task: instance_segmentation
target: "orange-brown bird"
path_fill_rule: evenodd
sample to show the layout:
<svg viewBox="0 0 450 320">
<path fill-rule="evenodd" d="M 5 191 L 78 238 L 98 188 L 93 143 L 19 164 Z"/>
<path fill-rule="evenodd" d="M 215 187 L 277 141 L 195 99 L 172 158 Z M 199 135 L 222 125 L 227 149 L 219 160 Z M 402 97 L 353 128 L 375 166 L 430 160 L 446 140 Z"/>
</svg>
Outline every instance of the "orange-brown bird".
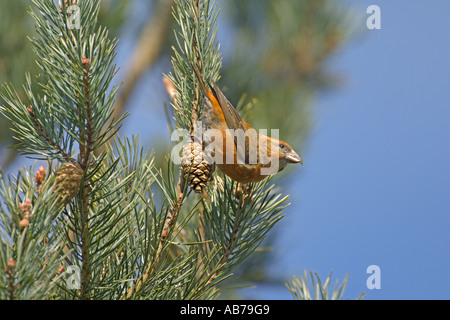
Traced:
<svg viewBox="0 0 450 320">
<path fill-rule="evenodd" d="M 221 133 L 222 141 L 215 141 L 216 145 L 214 159 L 219 160 L 215 163 L 223 173 L 227 175 L 236 182 L 244 183 L 257 182 L 284 169 L 290 163 L 299 163 L 303 164 L 301 157 L 285 142 L 262 134 L 256 134 L 256 130 L 240 116 L 237 111 L 213 81 L 211 91 L 205 84 L 200 74 L 196 68 L 192 66 L 203 92 L 205 97 L 203 107 L 202 117 L 207 129 L 216 129 L 216 132 Z"/>
</svg>

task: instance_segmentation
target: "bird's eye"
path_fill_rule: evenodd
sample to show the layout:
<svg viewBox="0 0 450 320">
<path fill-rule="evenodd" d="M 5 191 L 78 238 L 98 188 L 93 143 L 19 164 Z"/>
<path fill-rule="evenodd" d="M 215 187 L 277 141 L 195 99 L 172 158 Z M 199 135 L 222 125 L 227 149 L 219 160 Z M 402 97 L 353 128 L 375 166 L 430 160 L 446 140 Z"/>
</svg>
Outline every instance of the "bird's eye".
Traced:
<svg viewBox="0 0 450 320">
<path fill-rule="evenodd" d="M 280 144 L 279 146 L 282 150 L 285 146 L 284 144 Z"/>
</svg>

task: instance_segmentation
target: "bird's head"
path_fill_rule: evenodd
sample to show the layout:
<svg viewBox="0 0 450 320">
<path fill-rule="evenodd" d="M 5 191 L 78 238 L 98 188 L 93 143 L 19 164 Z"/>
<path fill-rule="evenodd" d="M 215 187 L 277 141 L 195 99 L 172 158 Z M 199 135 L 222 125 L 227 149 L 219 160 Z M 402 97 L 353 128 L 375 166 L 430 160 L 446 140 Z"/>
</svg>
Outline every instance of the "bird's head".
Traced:
<svg viewBox="0 0 450 320">
<path fill-rule="evenodd" d="M 279 145 L 277 146 L 278 152 L 278 158 L 280 162 L 280 167 L 279 171 L 280 171 L 286 167 L 288 163 L 299 163 L 303 165 L 303 163 L 302 159 L 293 149 L 290 145 L 283 141 L 274 139 L 274 143 Z"/>
<path fill-rule="evenodd" d="M 290 163 L 298 163 L 303 164 L 302 159 L 292 148 L 290 145 L 283 141 L 269 137 L 264 137 L 264 141 L 266 138 L 267 148 L 267 158 L 262 159 L 266 167 L 272 167 L 274 172 L 269 173 L 273 174 L 282 170 Z M 260 143 L 262 142 L 260 139 Z"/>
</svg>

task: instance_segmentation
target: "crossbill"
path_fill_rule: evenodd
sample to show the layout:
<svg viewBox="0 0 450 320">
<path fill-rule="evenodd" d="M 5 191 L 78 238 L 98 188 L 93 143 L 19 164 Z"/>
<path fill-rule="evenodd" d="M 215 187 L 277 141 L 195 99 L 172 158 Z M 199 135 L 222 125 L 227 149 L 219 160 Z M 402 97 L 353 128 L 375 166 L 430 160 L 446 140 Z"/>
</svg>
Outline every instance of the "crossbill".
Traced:
<svg viewBox="0 0 450 320">
<path fill-rule="evenodd" d="M 214 159 L 216 160 L 215 165 L 225 174 L 235 181 L 241 183 L 248 183 L 261 181 L 268 176 L 276 173 L 282 170 L 290 163 L 299 163 L 303 164 L 301 157 L 294 151 L 290 145 L 283 141 L 262 134 L 258 134 L 254 128 L 240 116 L 238 112 L 228 100 L 216 84 L 212 81 L 211 89 L 205 84 L 200 74 L 196 68 L 192 66 L 203 92 L 205 98 L 203 104 L 202 120 L 208 130 L 214 129 L 214 132 L 218 132 L 221 139 L 214 135 L 215 140 Z"/>
</svg>

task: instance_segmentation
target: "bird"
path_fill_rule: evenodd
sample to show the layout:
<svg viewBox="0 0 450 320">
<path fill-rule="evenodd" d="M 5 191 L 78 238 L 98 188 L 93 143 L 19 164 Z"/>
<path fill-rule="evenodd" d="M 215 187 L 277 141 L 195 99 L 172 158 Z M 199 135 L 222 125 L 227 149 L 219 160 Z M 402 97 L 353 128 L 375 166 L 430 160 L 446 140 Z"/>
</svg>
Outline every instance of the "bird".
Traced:
<svg viewBox="0 0 450 320">
<path fill-rule="evenodd" d="M 214 150 L 215 165 L 226 175 L 236 182 L 244 184 L 258 182 L 268 177 L 281 171 L 290 163 L 299 163 L 303 166 L 303 160 L 293 149 L 288 143 L 265 135 L 256 133 L 256 131 L 248 122 L 244 120 L 222 92 L 214 81 L 210 80 L 212 86 L 208 87 L 203 80 L 198 69 L 191 65 L 205 97 L 203 101 L 202 121 L 206 127 L 207 131 L 213 129 L 215 133 L 219 132 L 222 136 L 222 140 L 218 139 L 215 141 L 218 146 Z"/>
</svg>

